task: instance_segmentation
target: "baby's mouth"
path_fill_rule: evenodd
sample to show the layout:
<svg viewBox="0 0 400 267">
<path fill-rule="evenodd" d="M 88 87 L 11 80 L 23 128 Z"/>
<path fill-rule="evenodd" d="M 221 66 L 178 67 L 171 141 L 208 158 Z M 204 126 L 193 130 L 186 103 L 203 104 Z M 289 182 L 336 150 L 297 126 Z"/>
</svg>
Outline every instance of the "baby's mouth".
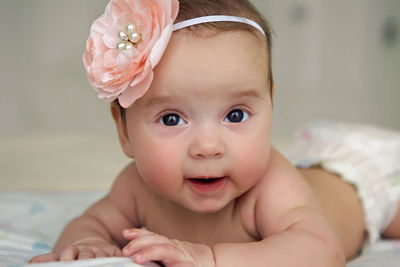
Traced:
<svg viewBox="0 0 400 267">
<path fill-rule="evenodd" d="M 211 184 L 219 182 L 225 178 L 226 177 L 216 177 L 214 178 L 189 178 L 188 180 L 193 183 L 198 184 L 205 184 L 203 185 Z"/>
<path fill-rule="evenodd" d="M 203 195 L 207 195 L 216 193 L 221 191 L 227 184 L 227 182 L 229 178 L 227 176 L 224 176 L 220 177 L 201 177 L 187 178 L 187 181 L 191 189 L 198 194 Z"/>
<path fill-rule="evenodd" d="M 188 178 L 187 180 L 191 186 L 192 189 L 201 194 L 207 194 L 221 190 L 226 185 L 227 179 L 229 177 L 223 176 L 225 177 L 216 177 L 196 178 Z"/>
</svg>

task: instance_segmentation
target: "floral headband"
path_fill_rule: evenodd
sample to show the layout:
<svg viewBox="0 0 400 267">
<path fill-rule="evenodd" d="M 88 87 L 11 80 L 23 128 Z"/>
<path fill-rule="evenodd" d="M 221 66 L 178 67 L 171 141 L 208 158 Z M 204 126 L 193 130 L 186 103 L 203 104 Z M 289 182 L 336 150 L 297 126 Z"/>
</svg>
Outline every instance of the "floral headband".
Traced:
<svg viewBox="0 0 400 267">
<path fill-rule="evenodd" d="M 173 31 L 202 23 L 226 21 L 244 23 L 252 26 L 259 30 L 265 35 L 261 26 L 254 21 L 241 17 L 220 15 L 200 17 L 173 24 L 178 14 L 179 8 L 179 0 L 111 0 L 107 6 L 104 14 L 93 22 L 90 33 L 83 56 L 83 60 L 89 81 L 101 100 L 108 102 L 118 99 L 121 106 L 127 108 L 139 98 L 144 95 L 149 88 L 153 79 L 153 70 L 160 60 L 167 46 Z"/>
</svg>

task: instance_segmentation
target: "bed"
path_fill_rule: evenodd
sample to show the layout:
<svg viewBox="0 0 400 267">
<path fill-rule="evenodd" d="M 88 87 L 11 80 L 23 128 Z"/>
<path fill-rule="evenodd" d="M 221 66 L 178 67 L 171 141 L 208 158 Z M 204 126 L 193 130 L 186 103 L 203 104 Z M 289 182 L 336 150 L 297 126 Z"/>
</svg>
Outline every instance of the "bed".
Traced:
<svg viewBox="0 0 400 267">
<path fill-rule="evenodd" d="M 68 221 L 83 211 L 92 203 L 104 196 L 118 172 L 128 161 L 121 153 L 116 140 L 117 136 L 74 134 L 35 134 L 0 138 L 0 267 L 10 267 L 25 266 L 30 258 L 38 254 L 49 252 L 59 234 Z M 368 248 L 354 260 L 346 265 L 350 267 L 400 266 L 400 241 L 381 240 L 376 244 Z M 129 258 L 106 258 L 64 263 L 51 263 L 35 265 L 48 267 L 55 266 L 110 266 L 119 267 L 138 266 Z M 277 145 L 284 148 L 284 141 Z M 155 266 L 155 264 L 150 264 L 146 266 Z"/>
</svg>

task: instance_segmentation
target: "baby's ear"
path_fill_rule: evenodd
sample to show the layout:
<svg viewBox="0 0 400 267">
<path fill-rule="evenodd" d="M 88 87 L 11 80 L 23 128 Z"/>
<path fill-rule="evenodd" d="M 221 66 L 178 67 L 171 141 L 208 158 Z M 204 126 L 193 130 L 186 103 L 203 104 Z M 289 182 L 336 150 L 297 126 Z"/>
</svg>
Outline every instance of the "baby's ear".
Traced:
<svg viewBox="0 0 400 267">
<path fill-rule="evenodd" d="M 110 109 L 113 118 L 116 125 L 117 130 L 120 144 L 122 149 L 126 155 L 126 156 L 130 158 L 134 158 L 134 155 L 130 140 L 127 131 L 127 127 L 126 123 L 125 116 L 126 115 L 122 114 L 121 108 L 118 103 L 112 101 Z"/>
</svg>

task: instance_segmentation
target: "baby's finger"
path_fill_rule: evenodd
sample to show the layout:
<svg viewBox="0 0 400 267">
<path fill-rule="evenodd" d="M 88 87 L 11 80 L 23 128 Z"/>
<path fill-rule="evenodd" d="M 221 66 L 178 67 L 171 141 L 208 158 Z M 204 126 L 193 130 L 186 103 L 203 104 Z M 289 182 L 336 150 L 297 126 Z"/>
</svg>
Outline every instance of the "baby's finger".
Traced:
<svg viewBox="0 0 400 267">
<path fill-rule="evenodd" d="M 108 257 L 112 256 L 107 252 L 105 251 L 97 251 L 94 253 L 94 257 L 97 258 L 101 258 Z"/>
<path fill-rule="evenodd" d="M 153 234 L 142 235 L 138 237 L 134 240 L 130 242 L 123 248 L 122 253 L 125 256 L 131 256 L 143 249 L 149 246 L 164 244 L 167 244 L 171 242 L 169 239 L 163 236 L 155 234 L 151 233 Z"/>
<path fill-rule="evenodd" d="M 89 248 L 85 247 L 83 247 L 79 249 L 79 253 L 78 254 L 77 259 L 80 260 L 90 259 L 95 257 L 95 253 Z"/>
<path fill-rule="evenodd" d="M 122 252 L 121 249 L 117 248 L 113 248 L 115 249 L 113 250 L 111 256 L 117 257 L 121 257 L 122 256 Z"/>
<path fill-rule="evenodd" d="M 154 234 L 154 233 L 149 231 L 145 229 L 135 228 L 130 228 L 132 229 L 127 229 L 123 230 L 122 235 L 123 233 L 124 238 L 132 240 L 133 239 L 141 235 Z"/>
<path fill-rule="evenodd" d="M 58 255 L 52 252 L 45 254 L 36 256 L 29 261 L 29 263 L 43 263 L 47 262 L 58 261 L 59 259 Z"/>
<path fill-rule="evenodd" d="M 158 245 L 150 246 L 145 248 L 133 256 L 135 263 L 139 264 L 143 264 L 150 261 L 161 261 L 166 267 L 171 266 L 178 263 L 184 263 L 184 258 L 183 260 L 182 253 L 172 244 L 160 244 Z"/>
<path fill-rule="evenodd" d="M 121 249 L 115 246 L 102 246 L 95 250 L 94 250 L 96 259 L 97 258 L 100 257 L 118 257 L 122 256 L 122 254 Z"/>
<path fill-rule="evenodd" d="M 77 256 L 79 251 L 78 250 L 75 246 L 71 245 L 70 245 L 61 251 L 60 256 L 60 261 L 70 261 L 75 260 Z"/>
</svg>

